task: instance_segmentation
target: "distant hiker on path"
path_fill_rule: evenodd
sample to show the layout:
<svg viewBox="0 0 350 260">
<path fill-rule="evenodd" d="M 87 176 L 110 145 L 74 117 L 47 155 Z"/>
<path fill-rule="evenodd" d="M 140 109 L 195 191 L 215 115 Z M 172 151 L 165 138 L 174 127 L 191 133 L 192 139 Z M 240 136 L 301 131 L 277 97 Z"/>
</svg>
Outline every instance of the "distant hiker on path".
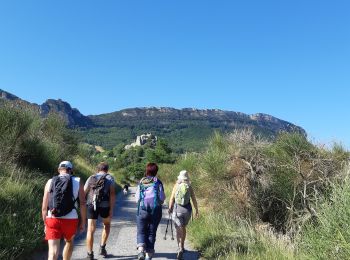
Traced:
<svg viewBox="0 0 350 260">
<path fill-rule="evenodd" d="M 126 183 L 123 187 L 123 194 L 126 195 L 128 194 L 128 189 L 129 187 Z"/>
<path fill-rule="evenodd" d="M 186 227 L 191 217 L 192 212 L 191 199 L 195 210 L 195 216 L 198 217 L 199 215 L 196 197 L 192 188 L 188 174 L 187 170 L 182 170 L 179 174 L 178 179 L 176 183 L 173 188 L 169 203 L 169 214 L 171 214 L 174 221 L 176 230 L 178 247 L 177 255 L 177 259 L 183 259 L 184 248 L 184 244 L 186 237 Z"/>
<path fill-rule="evenodd" d="M 152 259 L 154 252 L 154 247 L 156 239 L 156 235 L 157 229 L 162 217 L 162 205 L 165 200 L 164 188 L 162 182 L 156 177 L 158 170 L 158 166 L 154 163 L 147 163 L 145 177 L 140 180 L 136 192 L 135 197 L 138 204 L 137 221 L 137 238 L 138 260 L 148 260 Z"/>
<path fill-rule="evenodd" d="M 96 228 L 96 221 L 99 215 L 102 218 L 103 228 L 100 246 L 99 250 L 99 254 L 105 257 L 107 256 L 106 245 L 107 240 L 110 232 L 110 227 L 111 221 L 113 214 L 113 209 L 115 202 L 115 182 L 113 177 L 108 173 L 109 166 L 106 162 L 101 162 L 97 167 L 97 173 L 89 177 L 84 187 L 85 194 L 87 197 L 87 212 L 88 224 L 86 244 L 87 244 L 87 259 L 94 259 L 93 247 L 94 235 Z"/>
<path fill-rule="evenodd" d="M 68 161 L 64 161 L 59 164 L 58 170 L 59 175 L 54 177 L 47 182 L 45 186 L 42 204 L 42 217 L 45 224 L 45 238 L 48 242 L 49 249 L 48 256 L 48 260 L 54 260 L 58 259 L 60 244 L 60 240 L 63 236 L 65 240 L 65 246 L 63 252 L 63 259 L 67 260 L 71 259 L 73 248 L 74 237 L 77 231 L 79 221 L 76 206 L 77 199 L 79 200 L 81 219 L 79 230 L 83 233 L 86 222 L 86 212 L 85 199 L 83 185 L 79 178 L 72 176 L 73 164 Z"/>
</svg>

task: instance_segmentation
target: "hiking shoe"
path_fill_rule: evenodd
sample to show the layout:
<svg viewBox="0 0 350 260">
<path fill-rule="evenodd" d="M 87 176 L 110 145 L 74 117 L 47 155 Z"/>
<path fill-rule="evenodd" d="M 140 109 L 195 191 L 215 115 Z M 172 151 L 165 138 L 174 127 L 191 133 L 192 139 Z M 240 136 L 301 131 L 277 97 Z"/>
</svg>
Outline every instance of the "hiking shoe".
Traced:
<svg viewBox="0 0 350 260">
<path fill-rule="evenodd" d="M 178 250 L 177 255 L 177 259 L 179 260 L 183 260 L 184 259 L 183 256 L 183 250 Z"/>
<path fill-rule="evenodd" d="M 94 260 L 94 256 L 93 252 L 91 253 L 87 253 L 87 255 L 86 259 L 89 260 Z"/>
<path fill-rule="evenodd" d="M 140 260 L 145 260 L 145 253 L 143 252 L 139 252 L 138 257 L 137 259 Z"/>
<path fill-rule="evenodd" d="M 152 254 L 150 253 L 146 253 L 146 255 L 145 260 L 151 260 L 153 256 L 153 252 Z"/>
<path fill-rule="evenodd" d="M 107 252 L 105 248 L 106 245 L 102 246 L 100 246 L 99 253 L 99 255 L 101 255 L 105 257 L 107 256 Z"/>
</svg>

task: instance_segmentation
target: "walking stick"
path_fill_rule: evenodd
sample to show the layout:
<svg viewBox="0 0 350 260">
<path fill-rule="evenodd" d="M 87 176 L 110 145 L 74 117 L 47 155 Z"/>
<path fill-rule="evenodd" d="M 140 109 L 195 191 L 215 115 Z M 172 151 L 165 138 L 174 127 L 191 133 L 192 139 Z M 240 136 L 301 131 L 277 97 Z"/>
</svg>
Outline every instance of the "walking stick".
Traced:
<svg viewBox="0 0 350 260">
<path fill-rule="evenodd" d="M 171 224 L 171 240 L 174 240 L 173 229 L 173 223 L 172 216 L 170 216 Z"/>
<path fill-rule="evenodd" d="M 170 218 L 169 219 L 168 217 L 166 229 L 165 233 L 164 240 L 166 240 L 166 236 L 168 231 L 168 229 Z M 170 213 L 169 216 L 170 217 Z"/>
</svg>

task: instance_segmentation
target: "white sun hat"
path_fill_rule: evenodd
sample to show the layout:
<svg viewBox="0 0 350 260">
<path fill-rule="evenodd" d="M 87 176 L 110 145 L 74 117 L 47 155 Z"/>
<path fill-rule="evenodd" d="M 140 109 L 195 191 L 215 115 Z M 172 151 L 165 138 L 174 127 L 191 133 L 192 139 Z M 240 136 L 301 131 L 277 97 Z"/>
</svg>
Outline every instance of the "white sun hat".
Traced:
<svg viewBox="0 0 350 260">
<path fill-rule="evenodd" d="M 178 178 L 179 181 L 185 181 L 189 180 L 188 172 L 185 170 L 181 170 L 183 171 L 180 171 Z"/>
</svg>

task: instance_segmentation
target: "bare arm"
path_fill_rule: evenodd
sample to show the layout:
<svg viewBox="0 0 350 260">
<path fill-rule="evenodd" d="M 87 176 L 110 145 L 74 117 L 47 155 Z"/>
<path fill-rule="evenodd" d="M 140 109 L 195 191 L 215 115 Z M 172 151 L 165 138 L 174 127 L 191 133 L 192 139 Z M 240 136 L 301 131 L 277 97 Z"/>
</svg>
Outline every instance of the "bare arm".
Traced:
<svg viewBox="0 0 350 260">
<path fill-rule="evenodd" d="M 108 199 L 110 199 L 109 203 L 110 201 L 110 209 L 109 216 L 112 217 L 113 215 L 113 211 L 116 199 L 115 190 L 115 183 L 113 182 L 110 186 L 110 198 Z"/>
<path fill-rule="evenodd" d="M 44 191 L 42 205 L 42 218 L 45 223 L 46 215 L 47 217 L 48 208 L 49 192 L 49 181 L 48 181 L 45 186 Z"/>
<path fill-rule="evenodd" d="M 80 224 L 80 228 L 79 228 L 81 232 L 84 231 L 86 222 L 86 196 L 84 190 L 84 186 L 82 182 L 80 182 L 79 191 L 79 197 L 81 220 Z"/>
<path fill-rule="evenodd" d="M 195 216 L 198 217 L 199 215 L 198 206 L 195 194 L 192 187 L 190 189 L 192 203 L 195 209 Z"/>
<path fill-rule="evenodd" d="M 90 187 L 89 183 L 90 177 L 89 177 L 86 182 L 84 186 L 84 198 L 86 199 L 88 193 L 90 189 Z"/>
<path fill-rule="evenodd" d="M 169 202 L 169 212 L 170 214 L 173 210 L 173 208 L 175 200 L 175 196 L 177 185 L 176 183 L 173 188 L 171 196 Z"/>
</svg>

